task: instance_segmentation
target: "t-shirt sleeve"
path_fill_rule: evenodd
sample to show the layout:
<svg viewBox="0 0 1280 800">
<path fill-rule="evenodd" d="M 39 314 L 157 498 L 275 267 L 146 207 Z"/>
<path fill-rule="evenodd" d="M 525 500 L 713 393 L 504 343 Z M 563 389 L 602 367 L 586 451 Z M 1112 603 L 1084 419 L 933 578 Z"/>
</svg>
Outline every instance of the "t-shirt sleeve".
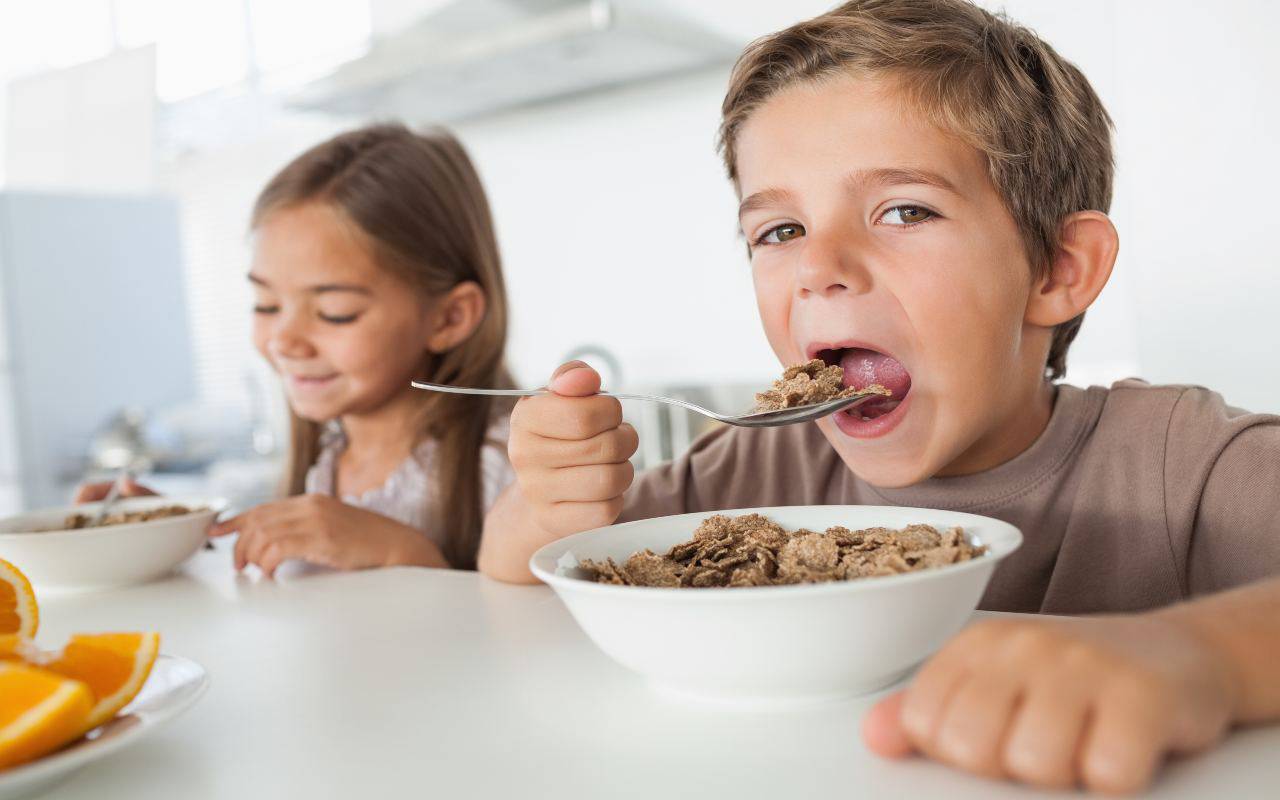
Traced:
<svg viewBox="0 0 1280 800">
<path fill-rule="evenodd" d="M 706 510 L 708 501 L 714 503 L 714 485 L 721 466 L 732 463 L 737 451 L 735 439 L 730 429 L 722 427 L 714 429 L 697 439 L 686 453 L 674 460 L 640 473 L 625 495 L 624 509 L 618 521 L 623 522 Z"/>
<path fill-rule="evenodd" d="M 1194 596 L 1226 589 L 1280 574 L 1280 417 L 1266 414 L 1250 414 L 1226 406 L 1216 394 L 1194 389 L 1180 399 L 1171 425 L 1167 477 L 1176 520 L 1178 486 L 1190 483 L 1199 487 L 1198 503 L 1186 503 L 1191 526 L 1186 567 L 1188 594 Z"/>
</svg>

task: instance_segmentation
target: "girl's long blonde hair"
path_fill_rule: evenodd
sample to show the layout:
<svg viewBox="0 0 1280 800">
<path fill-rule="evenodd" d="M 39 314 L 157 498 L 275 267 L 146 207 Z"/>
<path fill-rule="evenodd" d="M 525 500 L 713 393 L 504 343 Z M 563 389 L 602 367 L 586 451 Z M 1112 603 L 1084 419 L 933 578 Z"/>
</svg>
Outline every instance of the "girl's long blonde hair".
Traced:
<svg viewBox="0 0 1280 800">
<path fill-rule="evenodd" d="M 466 151 L 451 134 L 438 128 L 418 134 L 399 124 L 379 124 L 343 133 L 306 151 L 275 175 L 258 196 L 250 225 L 255 230 L 268 215 L 280 209 L 315 202 L 330 204 L 357 225 L 372 243 L 376 262 L 427 296 L 442 295 L 465 280 L 478 283 L 487 298 L 484 320 L 466 341 L 444 354 L 424 354 L 420 376 L 431 382 L 483 388 L 510 388 L 513 384 L 504 362 L 508 309 L 498 249 L 486 196 Z M 434 439 L 432 524 L 444 532 L 443 554 L 454 568 L 474 569 L 483 519 L 483 489 L 480 458 L 489 427 L 496 416 L 510 409 L 485 397 L 421 392 L 416 441 Z M 285 487 L 289 495 L 303 494 L 306 474 L 318 457 L 320 425 L 291 412 L 291 440 Z"/>
</svg>

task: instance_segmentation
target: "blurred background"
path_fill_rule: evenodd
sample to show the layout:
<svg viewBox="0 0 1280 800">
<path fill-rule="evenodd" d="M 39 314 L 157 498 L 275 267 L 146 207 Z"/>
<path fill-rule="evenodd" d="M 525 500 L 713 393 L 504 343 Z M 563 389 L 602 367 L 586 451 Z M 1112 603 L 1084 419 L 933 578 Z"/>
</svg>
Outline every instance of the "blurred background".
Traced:
<svg viewBox="0 0 1280 800">
<path fill-rule="evenodd" d="M 246 224 L 252 199 L 268 177 L 301 150 L 343 129 L 378 118 L 451 125 L 470 149 L 493 205 L 514 314 L 508 357 L 521 384 L 536 385 L 566 356 L 584 355 L 603 369 L 609 386 L 681 394 L 734 411 L 779 371 L 759 327 L 733 195 L 713 148 L 719 106 L 732 59 L 750 39 L 828 9 L 832 0 L 324 0 L 45 0 L 0 3 L 0 513 L 64 502 L 74 485 L 142 455 L 157 489 L 215 491 L 247 505 L 273 490 L 286 435 L 280 386 L 249 347 L 250 305 Z M 1069 382 L 1103 384 L 1126 376 L 1209 385 L 1246 409 L 1280 411 L 1275 323 L 1280 296 L 1280 263 L 1268 201 L 1280 180 L 1279 5 L 1259 0 L 1172 2 L 1165 0 L 1012 0 L 986 4 L 1034 28 L 1090 77 L 1116 121 L 1119 169 L 1113 210 L 1123 241 L 1118 268 L 1071 352 Z M 643 433 L 642 465 L 675 455 L 699 430 L 694 419 L 648 407 L 628 409 Z"/>
</svg>

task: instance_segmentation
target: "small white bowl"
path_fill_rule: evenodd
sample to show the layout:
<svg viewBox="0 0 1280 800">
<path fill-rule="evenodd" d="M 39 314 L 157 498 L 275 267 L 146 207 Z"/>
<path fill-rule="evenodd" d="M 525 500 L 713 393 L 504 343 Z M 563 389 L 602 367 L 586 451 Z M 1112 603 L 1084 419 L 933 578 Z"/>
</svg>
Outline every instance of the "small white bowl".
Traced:
<svg viewBox="0 0 1280 800">
<path fill-rule="evenodd" d="M 93 590 L 145 582 L 165 575 L 193 554 L 205 542 L 207 532 L 217 515 L 225 506 L 225 500 L 205 497 L 162 496 L 123 499 L 115 508 L 122 512 L 140 511 L 171 505 L 180 505 L 200 510 L 192 513 L 141 522 L 70 530 L 58 530 L 72 514 L 95 514 L 101 504 L 95 503 L 39 510 L 0 519 L 0 557 L 13 563 L 27 576 L 37 591 L 56 592 Z"/>
<path fill-rule="evenodd" d="M 997 563 L 1022 545 L 1022 533 L 1009 523 L 973 514 L 918 508 L 869 506 L 800 506 L 733 510 L 670 516 L 615 525 L 573 535 L 542 547 L 530 559 L 532 573 L 551 586 L 586 633 L 606 653 L 668 693 L 747 708 L 791 706 L 868 693 L 897 682 L 963 626 L 974 611 Z M 580 559 L 621 561 L 644 547 L 660 554 L 690 537 L 700 522 L 713 513 L 732 515 L 760 513 L 790 530 L 802 528 L 820 531 L 839 525 L 853 529 L 926 523 L 942 530 L 959 524 L 974 543 L 988 545 L 988 553 L 966 562 L 899 575 L 817 584 L 765 587 L 689 589 L 634 587 L 595 583 L 572 575 Z"/>
</svg>

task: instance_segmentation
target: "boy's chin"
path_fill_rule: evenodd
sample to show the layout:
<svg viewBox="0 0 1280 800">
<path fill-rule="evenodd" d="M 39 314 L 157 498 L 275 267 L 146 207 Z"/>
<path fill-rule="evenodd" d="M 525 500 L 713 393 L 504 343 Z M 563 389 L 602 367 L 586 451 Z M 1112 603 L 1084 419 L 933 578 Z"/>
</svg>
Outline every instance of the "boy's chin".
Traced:
<svg viewBox="0 0 1280 800">
<path fill-rule="evenodd" d="M 819 421 L 819 427 L 846 466 L 861 480 L 877 488 L 892 489 L 907 487 L 924 481 L 933 474 L 934 469 L 924 461 L 923 454 L 905 452 L 905 447 L 885 447 L 882 440 L 858 440 L 845 435 L 829 418 Z"/>
</svg>

